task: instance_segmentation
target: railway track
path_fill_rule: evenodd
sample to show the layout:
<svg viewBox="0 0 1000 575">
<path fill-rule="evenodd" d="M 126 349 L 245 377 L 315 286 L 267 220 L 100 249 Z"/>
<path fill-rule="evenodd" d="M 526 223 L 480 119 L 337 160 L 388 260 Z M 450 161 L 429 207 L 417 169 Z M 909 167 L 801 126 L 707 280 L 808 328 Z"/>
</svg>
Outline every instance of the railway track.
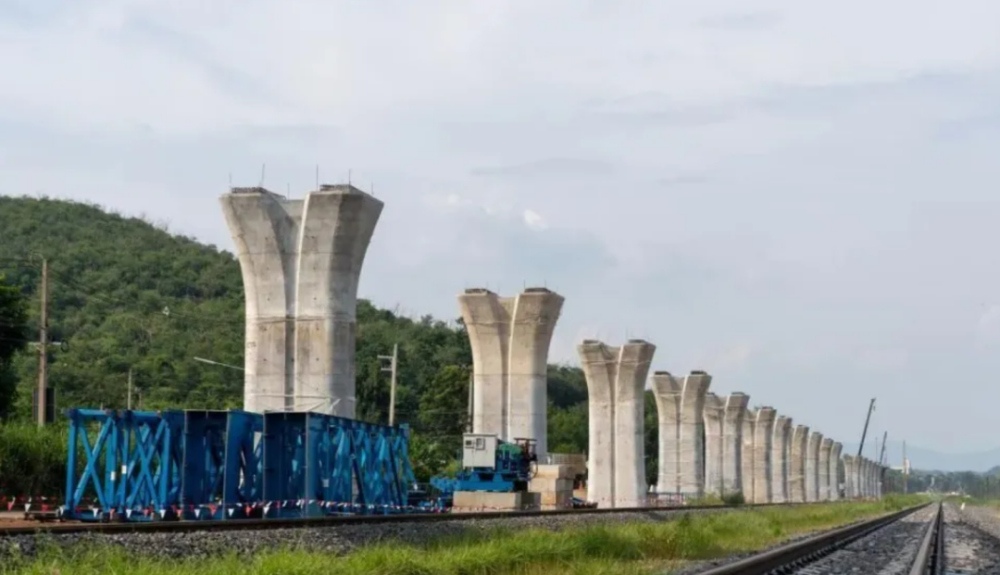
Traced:
<svg viewBox="0 0 1000 575">
<path fill-rule="evenodd" d="M 27 526 L 21 524 L 11 527 L 4 527 L 0 522 L 0 541 L 4 537 L 32 535 L 41 532 L 66 535 L 92 533 L 120 534 L 137 533 L 259 530 L 264 529 L 299 529 L 347 525 L 368 525 L 394 523 L 417 523 L 479 521 L 518 518 L 627 514 L 651 514 L 702 512 L 807 505 L 802 503 L 786 504 L 749 504 L 737 506 L 712 505 L 698 506 L 621 508 L 605 509 L 574 509 L 539 511 L 403 514 L 381 515 L 350 515 L 309 518 L 212 520 L 194 521 L 106 522 L 43 523 Z"/>
<path fill-rule="evenodd" d="M 829 531 L 753 555 L 696 572 L 700 575 L 838 575 L 847 573 L 857 575 L 938 575 L 953 574 L 1000 575 L 1000 512 L 975 510 L 978 519 L 970 519 L 965 512 L 949 504 L 934 503 L 913 508 L 853 525 Z"/>
</svg>

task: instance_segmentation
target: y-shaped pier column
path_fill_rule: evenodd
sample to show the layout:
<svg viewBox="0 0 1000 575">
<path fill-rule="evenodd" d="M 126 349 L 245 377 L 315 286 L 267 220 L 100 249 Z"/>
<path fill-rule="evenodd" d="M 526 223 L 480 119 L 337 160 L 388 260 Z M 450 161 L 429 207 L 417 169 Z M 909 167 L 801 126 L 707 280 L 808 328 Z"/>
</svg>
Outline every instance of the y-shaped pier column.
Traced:
<svg viewBox="0 0 1000 575">
<path fill-rule="evenodd" d="M 682 495 L 687 498 L 701 498 L 704 494 L 704 472 L 705 466 L 703 446 L 703 419 L 705 396 L 711 382 L 711 376 L 702 371 L 692 371 L 684 380 L 682 386 L 679 438 L 679 455 L 680 489 Z"/>
<path fill-rule="evenodd" d="M 355 361 L 356 307 L 358 283 L 367 249 L 383 207 L 382 202 L 350 185 L 324 185 L 317 191 L 308 193 L 304 200 L 291 200 L 261 188 L 234 188 L 220 200 L 241 267 L 246 297 L 246 338 L 244 410 L 255 412 L 297 410 L 308 410 L 349 418 L 355 418 Z"/>
<path fill-rule="evenodd" d="M 772 488 L 771 479 L 773 471 L 771 454 L 776 416 L 775 410 L 770 407 L 761 407 L 757 413 L 757 420 L 755 425 L 754 442 L 754 498 L 753 503 L 772 503 Z"/>
<path fill-rule="evenodd" d="M 586 340 L 577 347 L 588 386 L 590 412 L 588 474 L 588 500 L 596 502 L 605 507 L 632 507 L 644 505 L 646 496 L 644 430 L 645 384 L 656 346 L 643 340 L 632 340 L 620 347 L 611 347 L 594 340 Z"/>
<path fill-rule="evenodd" d="M 789 499 L 788 487 L 789 471 L 789 456 L 791 440 L 792 418 L 784 416 L 777 416 L 775 425 L 771 451 L 772 463 L 772 503 L 786 503 Z"/>
<path fill-rule="evenodd" d="M 739 392 L 734 392 L 725 400 L 723 428 L 723 494 L 728 495 L 743 491 L 742 448 L 744 417 L 749 399 L 749 395 Z"/>
<path fill-rule="evenodd" d="M 713 393 L 706 393 L 704 404 L 705 448 L 705 494 L 722 496 L 723 492 L 723 435 L 725 401 Z"/>
<path fill-rule="evenodd" d="M 547 451 L 547 370 L 549 347 L 564 301 L 562 296 L 545 288 L 529 288 L 515 297 L 503 298 L 485 288 L 468 289 L 458 298 L 464 323 L 470 340 L 473 358 L 473 432 L 496 435 L 506 441 L 522 438 L 534 439 L 539 460 L 544 462 Z"/>
<path fill-rule="evenodd" d="M 830 492 L 830 472 L 829 474 L 831 452 L 833 441 L 831 438 L 822 438 L 819 449 L 818 474 L 818 501 L 828 501 L 831 499 Z"/>
<path fill-rule="evenodd" d="M 845 498 L 849 500 L 859 497 L 858 466 L 858 457 L 850 455 L 843 455 L 843 459 L 845 472 Z"/>
<path fill-rule="evenodd" d="M 652 377 L 654 397 L 656 403 L 658 416 L 658 473 L 656 489 L 658 494 L 680 495 L 680 482 L 679 459 L 680 445 L 679 432 L 681 403 L 682 381 L 666 371 L 655 371 Z"/>
<path fill-rule="evenodd" d="M 814 431 L 809 436 L 807 447 L 805 466 L 805 471 L 806 475 L 805 479 L 806 499 L 807 502 L 814 502 L 818 501 L 819 456 L 819 448 L 823 435 Z"/>
<path fill-rule="evenodd" d="M 834 442 L 831 451 L 829 463 L 830 493 L 830 501 L 837 501 L 841 499 L 840 489 L 841 485 L 839 466 L 843 445 L 839 442 Z"/>
<path fill-rule="evenodd" d="M 797 425 L 793 431 L 790 449 L 790 461 L 789 478 L 790 502 L 800 503 L 806 501 L 805 494 L 805 465 L 810 427 L 803 425 Z"/>
<path fill-rule="evenodd" d="M 745 502 L 752 503 L 756 501 L 756 477 L 755 450 L 756 422 L 758 414 L 756 410 L 747 409 L 744 414 L 741 442 L 741 468 L 742 490 Z"/>
</svg>

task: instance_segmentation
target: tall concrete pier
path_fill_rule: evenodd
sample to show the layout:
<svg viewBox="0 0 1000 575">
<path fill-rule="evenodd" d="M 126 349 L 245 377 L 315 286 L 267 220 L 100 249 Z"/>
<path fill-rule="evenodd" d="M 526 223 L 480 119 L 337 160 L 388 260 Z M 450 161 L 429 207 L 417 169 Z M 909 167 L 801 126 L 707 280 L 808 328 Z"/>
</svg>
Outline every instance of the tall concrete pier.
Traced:
<svg viewBox="0 0 1000 575">
<path fill-rule="evenodd" d="M 830 501 L 837 501 L 841 499 L 840 489 L 841 487 L 840 473 L 839 472 L 841 456 L 843 445 L 839 442 L 834 442 L 831 451 L 829 463 L 829 472 L 831 491 Z"/>
<path fill-rule="evenodd" d="M 756 481 L 755 448 L 756 422 L 758 414 L 757 410 L 747 409 L 744 414 L 741 442 L 741 469 L 742 491 L 746 503 L 752 503 L 756 501 Z"/>
<path fill-rule="evenodd" d="M 547 370 L 550 342 L 564 302 L 563 296 L 544 288 L 529 288 L 515 297 L 502 297 L 486 289 L 466 289 L 458 298 L 463 320 L 469 336 L 473 358 L 473 433 L 494 434 L 507 441 L 522 438 L 535 439 L 537 456 L 543 461 L 547 451 Z"/>
<path fill-rule="evenodd" d="M 797 425 L 794 429 L 791 442 L 790 451 L 789 486 L 790 496 L 790 502 L 800 503 L 806 501 L 805 496 L 805 463 L 807 452 L 808 439 L 810 431 L 810 427 L 803 425 Z"/>
<path fill-rule="evenodd" d="M 749 400 L 749 396 L 740 392 L 734 392 L 728 396 L 725 403 L 723 429 L 723 494 L 730 494 L 743 491 L 744 478 L 742 468 L 742 446 L 744 423 L 744 417 Z"/>
<path fill-rule="evenodd" d="M 858 457 L 850 455 L 843 455 L 843 459 L 845 472 L 845 498 L 852 499 L 859 497 L 858 470 Z"/>
<path fill-rule="evenodd" d="M 657 493 L 676 495 L 680 493 L 680 424 L 682 381 L 666 371 L 655 371 L 652 377 L 654 397 L 656 403 L 658 416 L 658 460 Z"/>
<path fill-rule="evenodd" d="M 643 340 L 631 340 L 621 347 L 611 347 L 594 340 L 586 340 L 577 347 L 588 387 L 590 411 L 588 477 L 588 499 L 604 507 L 633 507 L 645 504 L 646 490 L 644 438 L 644 388 L 656 346 Z"/>
<path fill-rule="evenodd" d="M 355 417 L 355 349 L 357 289 L 367 249 L 383 208 L 382 202 L 350 185 L 323 185 L 318 191 L 309 192 L 303 200 L 291 200 L 261 188 L 234 188 L 220 200 L 241 267 L 246 297 L 245 410 L 257 412 L 295 410 L 309 410 L 350 418 Z"/>
<path fill-rule="evenodd" d="M 819 500 L 819 449 L 823 436 L 821 433 L 813 431 L 809 436 L 807 446 L 805 466 L 805 478 L 806 502 L 814 502 Z"/>
<path fill-rule="evenodd" d="M 754 432 L 754 496 L 753 503 L 770 503 L 772 499 L 772 460 L 771 456 L 776 416 L 775 410 L 770 407 L 761 407 L 757 412 L 757 417 Z"/>
<path fill-rule="evenodd" d="M 693 371 L 683 379 L 679 432 L 679 451 L 680 491 L 683 496 L 699 498 L 704 496 L 704 472 L 705 468 L 703 444 L 703 422 L 705 397 L 712 378 L 705 371 Z"/>
<path fill-rule="evenodd" d="M 705 494 L 722 495 L 724 491 L 723 472 L 723 442 L 725 401 L 714 393 L 706 393 L 704 403 L 705 447 Z"/>
<path fill-rule="evenodd" d="M 791 442 L 792 418 L 785 416 L 778 416 L 775 423 L 774 434 L 772 441 L 771 459 L 772 479 L 772 503 L 785 503 L 789 501 L 789 458 Z"/>
<path fill-rule="evenodd" d="M 831 452 L 833 441 L 831 438 L 822 438 L 819 448 L 818 475 L 818 501 L 830 501 L 830 472 L 829 474 Z"/>
</svg>

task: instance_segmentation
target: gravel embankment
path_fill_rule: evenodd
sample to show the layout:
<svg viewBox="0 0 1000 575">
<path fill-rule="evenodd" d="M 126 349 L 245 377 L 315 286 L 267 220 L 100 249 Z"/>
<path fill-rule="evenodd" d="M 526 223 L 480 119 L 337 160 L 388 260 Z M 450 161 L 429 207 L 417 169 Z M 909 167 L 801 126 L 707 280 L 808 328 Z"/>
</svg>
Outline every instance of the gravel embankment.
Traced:
<svg viewBox="0 0 1000 575">
<path fill-rule="evenodd" d="M 933 509 L 923 509 L 856 542 L 816 562 L 793 572 L 802 575 L 864 575 L 870 573 L 882 575 L 894 575 L 907 573 L 910 559 L 915 555 L 920 536 L 933 514 Z M 731 563 L 762 552 L 731 555 L 722 560 L 693 562 L 671 575 L 693 575 L 715 567 Z M 764 551 L 768 551 L 812 536 L 818 533 L 809 533 L 787 540 Z M 901 553 L 909 556 L 901 562 L 894 557 Z"/>
<path fill-rule="evenodd" d="M 1000 575 L 1000 512 L 995 509 L 975 507 L 967 507 L 963 510 L 951 505 L 945 505 L 945 570 L 950 573 L 957 573 L 981 575 Z"/>
<path fill-rule="evenodd" d="M 936 510 L 934 505 L 920 510 L 857 541 L 795 572 L 798 575 L 838 575 L 847 573 L 881 575 L 904 575 L 908 573 L 918 549 L 923 535 Z"/>
<path fill-rule="evenodd" d="M 11 553 L 34 557 L 40 545 L 53 544 L 65 548 L 80 544 L 109 544 L 119 546 L 133 554 L 161 558 L 202 557 L 234 552 L 242 555 L 288 546 L 341 554 L 375 543 L 394 541 L 410 544 L 426 543 L 438 538 L 497 529 L 512 529 L 542 528 L 556 530 L 572 526 L 625 523 L 672 521 L 688 514 L 728 512 L 739 513 L 740 510 L 658 511 L 603 514 L 590 514 L 417 522 L 343 525 L 314 528 L 294 528 L 227 531 L 103 534 L 97 533 L 30 536 L 0 536 L 0 558 Z"/>
</svg>

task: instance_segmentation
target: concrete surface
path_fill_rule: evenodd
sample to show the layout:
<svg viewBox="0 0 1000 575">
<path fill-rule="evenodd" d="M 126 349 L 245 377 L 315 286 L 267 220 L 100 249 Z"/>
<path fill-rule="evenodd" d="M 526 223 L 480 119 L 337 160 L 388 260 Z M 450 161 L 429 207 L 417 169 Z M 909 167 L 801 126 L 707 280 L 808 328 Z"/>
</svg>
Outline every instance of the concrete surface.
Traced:
<svg viewBox="0 0 1000 575">
<path fill-rule="evenodd" d="M 645 385 L 656 346 L 643 340 L 634 339 L 619 347 L 612 347 L 596 340 L 586 340 L 577 347 L 587 382 L 590 404 L 588 482 L 588 498 L 603 507 L 631 507 L 644 505 L 646 501 L 644 434 Z"/>
<path fill-rule="evenodd" d="M 453 512 L 504 511 L 531 509 L 538 504 L 537 495 L 526 492 L 474 492 L 456 491 L 453 497 Z"/>
<path fill-rule="evenodd" d="M 840 462 L 843 445 L 839 442 L 834 442 L 831 451 L 829 462 L 829 474 L 831 486 L 830 501 L 837 501 L 841 499 L 840 490 L 843 481 L 840 476 Z"/>
<path fill-rule="evenodd" d="M 860 473 L 861 477 L 860 483 L 861 487 L 861 496 L 867 499 L 870 495 L 870 460 L 863 457 L 861 461 Z"/>
<path fill-rule="evenodd" d="M 545 288 L 529 288 L 515 297 L 503 298 L 485 288 L 466 289 L 458 298 L 463 320 L 469 335 L 473 358 L 473 432 L 494 434 L 506 441 L 522 438 L 534 439 L 539 460 L 544 462 L 548 452 L 547 441 L 547 370 L 550 342 L 564 302 L 563 297 Z"/>
<path fill-rule="evenodd" d="M 704 477 L 705 465 L 703 443 L 704 409 L 705 397 L 712 379 L 710 375 L 702 371 L 693 371 L 685 377 L 682 387 L 679 433 L 679 451 L 680 493 L 686 497 L 703 498 L 705 490 Z"/>
<path fill-rule="evenodd" d="M 753 503 L 756 499 L 756 480 L 755 451 L 754 446 L 757 414 L 756 410 L 747 409 L 744 414 L 741 441 L 741 470 L 742 492 L 746 503 Z"/>
<path fill-rule="evenodd" d="M 652 385 L 658 416 L 658 468 L 656 492 L 662 494 L 680 494 L 679 452 L 680 438 L 679 434 L 682 381 L 666 371 L 655 371 L 652 377 Z"/>
<path fill-rule="evenodd" d="M 856 456 L 848 455 L 843 455 L 843 461 L 845 473 L 845 498 L 850 499 L 858 497 L 858 486 L 857 465 Z"/>
<path fill-rule="evenodd" d="M 725 494 L 741 492 L 743 488 L 742 453 L 742 445 L 744 421 L 744 417 L 749 400 L 749 396 L 740 392 L 734 392 L 727 397 L 724 410 L 723 437 L 723 490 Z"/>
<path fill-rule="evenodd" d="M 820 443 L 819 450 L 818 473 L 818 501 L 830 501 L 830 475 L 829 471 L 830 465 L 830 459 L 833 442 L 832 438 L 823 438 Z"/>
<path fill-rule="evenodd" d="M 753 503 L 770 503 L 772 499 L 772 485 L 771 481 L 772 467 L 771 455 L 776 417 L 776 411 L 770 407 L 761 407 L 757 412 L 757 417 L 754 430 L 754 496 Z"/>
<path fill-rule="evenodd" d="M 723 467 L 723 436 L 725 400 L 713 393 L 707 393 L 704 400 L 703 415 L 705 430 L 705 493 L 720 496 L 724 494 Z"/>
<path fill-rule="evenodd" d="M 355 417 L 355 349 L 357 289 L 367 249 L 383 208 L 382 202 L 350 185 L 324 185 L 299 200 L 290 200 L 261 188 L 234 188 L 220 200 L 241 267 L 246 297 L 245 410 L 256 411 L 308 410 L 351 418 Z"/>
<path fill-rule="evenodd" d="M 819 473 L 819 449 L 823 436 L 820 432 L 812 431 L 808 438 L 805 462 L 805 480 L 806 502 L 813 502 L 819 501 L 818 481 Z"/>
<path fill-rule="evenodd" d="M 793 429 L 790 450 L 789 487 L 789 497 L 790 502 L 800 503 L 805 501 L 805 463 L 810 427 L 803 425 L 798 425 Z"/>
<path fill-rule="evenodd" d="M 785 416 L 777 416 L 775 423 L 771 454 L 772 460 L 772 503 L 785 503 L 789 501 L 789 479 L 791 436 L 792 430 L 792 418 Z"/>
</svg>

